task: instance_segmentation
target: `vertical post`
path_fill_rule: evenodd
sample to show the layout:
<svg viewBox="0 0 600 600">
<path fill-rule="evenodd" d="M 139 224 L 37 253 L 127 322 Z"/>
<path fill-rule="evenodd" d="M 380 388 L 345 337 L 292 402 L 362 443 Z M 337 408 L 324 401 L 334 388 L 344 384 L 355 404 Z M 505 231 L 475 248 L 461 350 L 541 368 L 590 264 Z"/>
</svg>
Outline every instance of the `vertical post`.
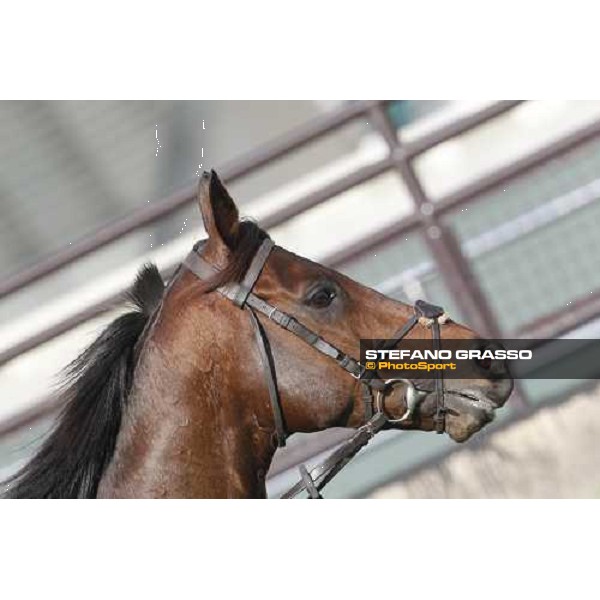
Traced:
<svg viewBox="0 0 600 600">
<path fill-rule="evenodd" d="M 502 338 L 501 329 L 491 308 L 453 232 L 437 215 L 435 205 L 428 197 L 414 169 L 411 161 L 398 138 L 396 129 L 381 103 L 369 109 L 369 120 L 386 142 L 399 174 L 407 188 L 421 223 L 419 228 L 440 272 L 440 276 L 467 320 L 479 335 L 494 338 Z M 515 381 L 515 404 L 521 409 L 529 405 L 520 385 Z"/>
</svg>

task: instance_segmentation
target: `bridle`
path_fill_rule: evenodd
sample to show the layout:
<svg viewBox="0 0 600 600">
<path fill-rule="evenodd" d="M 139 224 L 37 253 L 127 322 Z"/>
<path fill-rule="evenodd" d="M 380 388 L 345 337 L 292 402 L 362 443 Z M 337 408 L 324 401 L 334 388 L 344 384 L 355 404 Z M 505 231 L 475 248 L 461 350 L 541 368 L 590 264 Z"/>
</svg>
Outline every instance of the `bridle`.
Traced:
<svg viewBox="0 0 600 600">
<path fill-rule="evenodd" d="M 254 294 L 253 289 L 275 245 L 270 238 L 265 238 L 254 255 L 241 282 L 229 282 L 216 290 L 240 308 L 247 310 L 254 331 L 274 418 L 277 445 L 283 447 L 288 436 L 276 381 L 276 374 L 267 335 L 257 315 L 260 313 L 322 354 L 332 359 L 361 384 L 365 423 L 327 459 L 309 472 L 303 464 L 300 468 L 301 480 L 281 497 L 291 499 L 305 489 L 311 498 L 321 498 L 320 491 L 386 424 L 405 421 L 412 415 L 428 391 L 419 390 L 410 379 L 394 379 L 384 380 L 366 376 L 371 373 L 362 364 L 301 323 L 292 316 Z M 447 321 L 447 316 L 442 308 L 418 299 L 414 306 L 414 313 L 405 324 L 384 343 L 381 349 L 393 349 L 418 323 L 431 329 L 434 349 L 439 350 L 441 346 L 440 325 Z M 182 263 L 201 280 L 208 280 L 221 270 L 199 255 L 206 241 L 200 241 Z M 388 392 L 399 382 L 408 385 L 406 396 L 407 409 L 399 419 L 389 419 L 384 411 L 384 401 Z M 437 434 L 445 431 L 445 415 L 444 388 L 442 371 L 437 369 L 435 380 L 436 411 L 434 419 Z"/>
</svg>

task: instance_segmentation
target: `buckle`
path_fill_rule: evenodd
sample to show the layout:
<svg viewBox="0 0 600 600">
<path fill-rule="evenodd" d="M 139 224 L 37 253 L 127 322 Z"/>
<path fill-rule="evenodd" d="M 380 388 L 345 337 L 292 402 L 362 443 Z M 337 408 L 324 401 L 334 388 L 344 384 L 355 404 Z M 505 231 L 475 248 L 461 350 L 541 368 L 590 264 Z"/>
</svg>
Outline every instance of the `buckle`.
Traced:
<svg viewBox="0 0 600 600">
<path fill-rule="evenodd" d="M 302 481 L 311 499 L 323 499 L 316 485 L 314 480 L 311 475 L 308 471 L 305 465 L 300 465 L 299 470 Z"/>
<path fill-rule="evenodd" d="M 362 365 L 360 363 L 356 362 L 357 366 L 359 367 L 359 371 L 358 373 L 350 372 L 350 374 L 354 379 L 359 380 L 362 378 L 366 371 L 366 368 Z"/>
</svg>

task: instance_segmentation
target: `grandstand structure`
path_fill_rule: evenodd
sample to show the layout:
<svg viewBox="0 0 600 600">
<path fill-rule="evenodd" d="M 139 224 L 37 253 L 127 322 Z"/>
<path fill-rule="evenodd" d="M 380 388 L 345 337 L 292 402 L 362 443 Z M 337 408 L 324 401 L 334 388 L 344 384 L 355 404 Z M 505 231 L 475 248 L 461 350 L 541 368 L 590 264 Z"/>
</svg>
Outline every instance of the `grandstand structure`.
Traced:
<svg viewBox="0 0 600 600">
<path fill-rule="evenodd" d="M 419 297 L 446 307 L 453 317 L 487 336 L 510 338 L 597 338 L 600 325 L 600 102 L 548 101 L 465 102 L 371 101 L 337 102 L 6 102 L 0 103 L 0 153 L 0 441 L 0 479 L 26 460 L 60 408 L 53 393 L 57 372 L 76 356 L 120 310 L 118 300 L 144 262 L 154 261 L 167 276 L 203 234 L 195 199 L 196 178 L 202 169 L 215 168 L 227 184 L 244 215 L 256 219 L 281 246 L 335 268 L 391 296 L 411 303 Z M 458 446 L 445 437 L 413 432 L 386 432 L 379 435 L 324 492 L 331 497 L 363 497 L 425 469 L 431 469 Z M 465 445 L 472 449 L 508 424 L 531 417 L 540 407 L 567 400 L 600 374 L 591 372 L 589 381 L 534 379 L 521 381 L 498 422 Z M 268 491 L 274 498 L 297 478 L 296 465 L 321 459 L 350 433 L 344 429 L 292 437 L 288 448 L 278 452 L 268 478 Z M 550 353 L 545 369 L 566 357 Z"/>
</svg>

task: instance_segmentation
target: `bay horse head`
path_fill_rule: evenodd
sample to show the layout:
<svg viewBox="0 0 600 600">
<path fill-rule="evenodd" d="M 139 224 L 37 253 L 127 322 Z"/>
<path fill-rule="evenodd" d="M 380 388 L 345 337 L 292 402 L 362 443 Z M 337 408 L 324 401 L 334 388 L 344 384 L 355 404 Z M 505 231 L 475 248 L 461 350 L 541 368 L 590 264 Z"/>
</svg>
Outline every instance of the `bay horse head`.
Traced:
<svg viewBox="0 0 600 600">
<path fill-rule="evenodd" d="M 385 296 L 333 270 L 280 248 L 253 222 L 240 219 L 236 205 L 214 171 L 200 178 L 199 204 L 207 236 L 165 287 L 155 268 L 148 268 L 139 276 L 131 296 L 137 310 L 121 317 L 72 365 L 65 409 L 55 428 L 33 460 L 8 483 L 7 495 L 15 497 L 265 497 L 265 477 L 278 443 L 294 432 L 314 432 L 333 427 L 359 427 L 365 423 L 364 387 L 356 358 L 360 339 L 389 338 L 405 323 L 412 323 L 405 339 L 431 339 L 431 329 L 415 316 L 414 308 Z M 475 364 L 479 378 L 448 381 L 443 390 L 444 410 L 443 429 L 454 441 L 463 442 L 492 420 L 495 409 L 503 406 L 512 390 L 512 379 L 491 373 L 488 364 Z M 409 407 L 417 389 L 412 381 L 385 389 L 385 412 L 388 427 L 429 431 L 439 428 L 439 397 L 433 385 L 419 390 L 418 405 Z M 472 330 L 444 318 L 441 338 L 472 340 L 478 337 Z"/>
</svg>

